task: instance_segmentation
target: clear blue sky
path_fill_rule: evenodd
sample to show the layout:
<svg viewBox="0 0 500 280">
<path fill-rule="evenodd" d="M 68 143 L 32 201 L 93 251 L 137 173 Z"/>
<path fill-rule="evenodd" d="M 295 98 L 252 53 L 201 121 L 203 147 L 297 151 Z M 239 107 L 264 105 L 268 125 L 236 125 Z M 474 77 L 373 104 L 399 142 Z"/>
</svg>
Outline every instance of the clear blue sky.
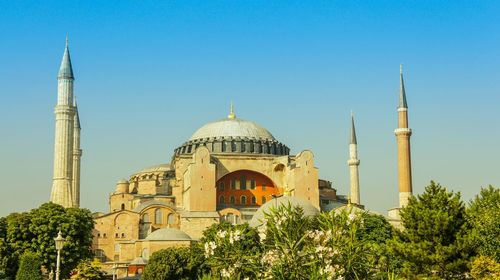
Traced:
<svg viewBox="0 0 500 280">
<path fill-rule="evenodd" d="M 411 127 L 414 132 L 412 143 L 414 190 L 418 194 L 433 179 L 462 194 L 467 201 L 487 184 L 500 185 L 500 3 L 495 1 L 264 1 L 0 1 L 0 215 L 33 208 L 49 199 L 53 164 L 54 118 L 57 85 L 56 74 L 62 57 L 66 32 L 69 36 L 82 126 L 82 206 L 98 211 L 107 210 L 108 194 L 114 190 L 116 181 L 150 165 L 169 162 L 174 149 L 203 124 L 226 116 L 230 101 L 234 100 L 237 116 L 260 123 L 297 153 L 304 149 L 312 149 L 321 178 L 331 180 L 340 193 L 346 194 L 348 189 L 348 166 L 349 111 L 354 110 L 356 117 L 360 158 L 361 200 L 369 208 L 382 213 L 398 204 L 395 135 L 399 64 L 404 63 Z"/>
</svg>

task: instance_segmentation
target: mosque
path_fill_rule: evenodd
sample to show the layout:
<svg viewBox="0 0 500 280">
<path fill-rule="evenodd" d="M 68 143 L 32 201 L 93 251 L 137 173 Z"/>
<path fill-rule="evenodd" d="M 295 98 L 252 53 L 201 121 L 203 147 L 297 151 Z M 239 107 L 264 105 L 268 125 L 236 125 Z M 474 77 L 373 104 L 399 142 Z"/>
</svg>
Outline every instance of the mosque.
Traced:
<svg viewBox="0 0 500 280">
<path fill-rule="evenodd" d="M 109 195 L 109 212 L 94 214 L 95 225 L 92 249 L 99 260 L 109 269 L 113 268 L 120 277 L 140 274 L 151 254 L 163 248 L 175 246 L 187 246 L 201 237 L 204 230 L 212 224 L 226 221 L 236 224 L 247 222 L 254 226 L 258 224 L 264 210 L 278 203 L 289 202 L 303 207 L 306 214 L 313 215 L 322 211 L 330 211 L 350 203 L 362 208 L 359 181 L 357 143 L 354 121 L 352 117 L 348 164 L 350 172 L 350 190 L 349 199 L 342 195 L 338 195 L 330 182 L 319 178 L 319 171 L 315 164 L 313 151 L 306 150 L 291 156 L 289 147 L 274 137 L 272 133 L 257 123 L 237 117 L 232 104 L 227 117 L 205 124 L 194 132 L 191 137 L 174 149 L 170 161 L 143 169 L 118 182 L 114 191 Z M 58 76 L 58 94 L 56 111 L 54 171 L 51 201 L 66 207 L 80 207 L 80 160 L 82 153 L 80 146 L 80 125 L 77 105 L 74 100 L 73 89 L 74 77 L 67 40 Z M 408 127 L 408 113 L 403 78 L 401 74 L 398 114 L 398 127 L 395 132 L 398 146 L 399 195 L 400 206 L 389 211 L 389 221 L 397 224 L 399 208 L 405 206 L 412 193 L 411 185 L 410 142 L 411 131 Z"/>
</svg>

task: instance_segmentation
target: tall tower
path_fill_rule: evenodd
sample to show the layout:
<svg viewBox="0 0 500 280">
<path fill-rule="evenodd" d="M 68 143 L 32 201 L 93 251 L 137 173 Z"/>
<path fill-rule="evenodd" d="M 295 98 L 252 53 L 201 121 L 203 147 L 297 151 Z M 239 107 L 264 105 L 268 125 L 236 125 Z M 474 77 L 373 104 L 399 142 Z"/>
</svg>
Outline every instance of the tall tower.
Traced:
<svg viewBox="0 0 500 280">
<path fill-rule="evenodd" d="M 353 114 L 351 112 L 351 134 L 349 148 L 349 158 L 348 163 L 350 171 L 350 198 L 352 203 L 360 205 L 359 179 L 359 172 L 358 168 L 360 163 L 357 153 L 357 142 L 355 129 L 354 118 Z"/>
<path fill-rule="evenodd" d="M 403 76 L 402 64 L 400 67 L 400 87 L 398 113 L 398 127 L 395 131 L 398 149 L 398 172 L 399 194 L 399 208 L 407 206 L 409 197 L 412 196 L 412 183 L 411 166 L 410 143 L 410 138 L 412 134 L 412 130 L 409 128 L 408 119 L 408 108 L 406 98 Z"/>
<path fill-rule="evenodd" d="M 81 129 L 79 117 L 78 108 L 76 102 L 76 97 L 74 104 L 75 112 L 73 131 L 73 154 L 72 187 L 73 207 L 80 207 L 80 165 L 82 153 L 80 146 L 80 133 Z"/>
<path fill-rule="evenodd" d="M 57 104 L 55 107 L 55 115 L 56 119 L 55 128 L 54 164 L 53 183 L 50 201 L 59 204 L 65 207 L 73 207 L 72 191 L 73 181 L 73 132 L 75 117 L 75 111 L 73 96 L 73 85 L 74 79 L 68 45 L 68 38 L 66 38 L 66 45 L 58 75 L 58 93 Z"/>
</svg>

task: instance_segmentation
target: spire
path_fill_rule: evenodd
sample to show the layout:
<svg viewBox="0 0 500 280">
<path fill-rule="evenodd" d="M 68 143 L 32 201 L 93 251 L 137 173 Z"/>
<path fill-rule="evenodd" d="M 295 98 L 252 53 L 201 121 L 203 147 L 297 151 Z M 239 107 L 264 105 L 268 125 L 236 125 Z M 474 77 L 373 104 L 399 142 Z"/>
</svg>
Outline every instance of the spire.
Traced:
<svg viewBox="0 0 500 280">
<path fill-rule="evenodd" d="M 404 84 L 403 73 L 403 66 L 404 65 L 400 64 L 400 91 L 399 100 L 399 104 L 398 108 L 408 108 L 407 105 L 405 90 Z"/>
<path fill-rule="evenodd" d="M 74 98 L 74 103 L 73 105 L 75 109 L 75 120 L 74 124 L 76 128 L 81 129 L 80 121 L 79 116 L 77 104 L 76 99 L 76 95 Z"/>
<path fill-rule="evenodd" d="M 350 144 L 357 144 L 356 131 L 355 132 L 354 116 L 351 110 L 351 131 Z"/>
<path fill-rule="evenodd" d="M 61 64 L 58 75 L 58 78 L 61 78 L 74 79 L 69 50 L 68 40 L 68 36 L 66 36 L 66 44 Z"/>
<path fill-rule="evenodd" d="M 228 119 L 235 119 L 236 117 L 236 116 L 234 112 L 234 106 L 232 102 L 231 103 L 230 108 L 230 112 L 228 116 Z"/>
</svg>

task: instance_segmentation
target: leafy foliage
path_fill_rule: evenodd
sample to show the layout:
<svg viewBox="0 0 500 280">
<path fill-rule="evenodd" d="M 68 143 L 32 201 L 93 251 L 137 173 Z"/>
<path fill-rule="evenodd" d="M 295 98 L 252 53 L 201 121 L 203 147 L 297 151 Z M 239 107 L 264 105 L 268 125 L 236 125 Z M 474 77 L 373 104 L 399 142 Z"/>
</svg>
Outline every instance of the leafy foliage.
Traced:
<svg viewBox="0 0 500 280">
<path fill-rule="evenodd" d="M 463 246 L 460 238 L 465 228 L 465 207 L 460 198 L 460 194 L 449 192 L 443 187 L 438 184 L 431 182 L 422 195 L 410 198 L 408 206 L 401 210 L 401 217 L 404 229 L 392 243 L 392 249 L 403 258 L 403 271 L 408 277 L 418 275 L 425 277 L 436 277 L 443 279 L 460 278 L 467 269 L 466 265 L 468 260 L 467 251 Z"/>
<path fill-rule="evenodd" d="M 42 261 L 38 255 L 30 251 L 26 251 L 20 258 L 20 263 L 19 268 L 16 275 L 16 280 L 42 280 L 42 274 L 41 269 Z"/>
<path fill-rule="evenodd" d="M 187 279 L 191 279 L 195 278 L 196 272 L 196 268 L 193 264 L 193 256 L 191 248 L 180 247 L 182 248 L 168 248 L 156 252 L 152 255 L 141 279 L 144 280 L 148 280 Z"/>
<path fill-rule="evenodd" d="M 66 209 L 59 205 L 51 203 L 45 203 L 38 208 L 34 209 L 27 213 L 13 213 L 6 217 L 5 243 L 0 241 L 0 254 L 1 264 L 7 276 L 13 278 L 16 274 L 19 257 L 26 251 L 30 250 L 36 253 L 41 257 L 43 266 L 48 270 L 55 270 L 57 254 L 55 248 L 54 238 L 60 229 L 66 239 L 64 248 L 61 252 L 61 264 L 62 269 L 61 274 L 62 278 L 68 276 L 71 270 L 73 270 L 82 259 L 90 258 L 92 254 L 90 249 L 92 241 L 93 220 L 90 211 L 85 209 L 70 208 Z"/>
<path fill-rule="evenodd" d="M 204 235 L 199 245 L 203 247 L 203 254 L 205 258 L 204 265 L 210 268 L 211 275 L 227 278 L 231 275 L 238 275 L 242 277 L 254 277 L 257 270 L 257 263 L 255 256 L 259 255 L 261 250 L 258 234 L 256 230 L 247 224 L 235 225 L 225 222 L 213 225 L 204 231 Z"/>
<path fill-rule="evenodd" d="M 102 270 L 102 267 L 100 262 L 96 259 L 92 261 L 88 259 L 79 263 L 76 269 L 77 275 L 75 279 L 78 280 L 103 280 L 107 278 L 105 278 L 105 274 Z"/>
<path fill-rule="evenodd" d="M 500 263 L 496 262 L 493 258 L 486 256 L 480 256 L 473 261 L 471 265 L 471 274 L 474 279 L 493 280 L 500 279 Z"/>
<path fill-rule="evenodd" d="M 497 262 L 500 262 L 500 189 L 492 187 L 491 185 L 487 188 L 481 189 L 480 194 L 475 197 L 466 212 L 467 221 L 470 225 L 471 229 L 468 235 L 471 244 L 477 254 L 485 256 L 489 256 Z"/>
</svg>

